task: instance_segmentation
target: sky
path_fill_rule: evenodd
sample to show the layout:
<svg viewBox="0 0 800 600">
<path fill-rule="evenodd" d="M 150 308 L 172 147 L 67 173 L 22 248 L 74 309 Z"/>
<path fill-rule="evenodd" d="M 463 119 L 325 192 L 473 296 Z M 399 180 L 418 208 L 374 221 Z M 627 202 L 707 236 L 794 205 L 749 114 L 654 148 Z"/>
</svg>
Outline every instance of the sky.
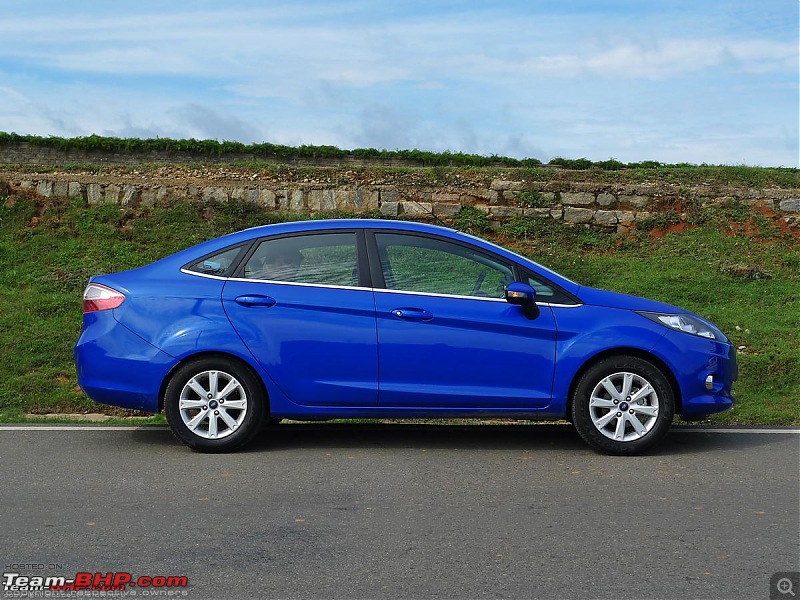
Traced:
<svg viewBox="0 0 800 600">
<path fill-rule="evenodd" d="M 343 149 L 366 148 L 463 152 L 550 161 L 553 157 L 768 166 L 800 167 L 800 29 L 798 0 L 483 0 L 479 2 L 440 0 L 293 0 L 160 1 L 4 0 L 0 4 L 0 131 L 47 136 L 75 137 L 94 134 L 113 137 L 213 139 L 257 143 L 332 145 Z"/>
</svg>

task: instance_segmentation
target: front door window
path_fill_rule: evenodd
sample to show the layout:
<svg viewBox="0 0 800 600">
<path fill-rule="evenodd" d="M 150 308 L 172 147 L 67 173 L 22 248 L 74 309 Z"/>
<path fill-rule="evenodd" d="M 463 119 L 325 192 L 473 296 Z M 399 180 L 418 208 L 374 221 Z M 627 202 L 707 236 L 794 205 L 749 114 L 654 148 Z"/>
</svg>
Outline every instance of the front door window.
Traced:
<svg viewBox="0 0 800 600">
<path fill-rule="evenodd" d="M 386 289 L 459 296 L 503 298 L 506 285 L 513 281 L 513 273 L 510 267 L 494 258 L 471 248 L 439 239 L 409 235 L 377 233 L 376 238 Z"/>
</svg>

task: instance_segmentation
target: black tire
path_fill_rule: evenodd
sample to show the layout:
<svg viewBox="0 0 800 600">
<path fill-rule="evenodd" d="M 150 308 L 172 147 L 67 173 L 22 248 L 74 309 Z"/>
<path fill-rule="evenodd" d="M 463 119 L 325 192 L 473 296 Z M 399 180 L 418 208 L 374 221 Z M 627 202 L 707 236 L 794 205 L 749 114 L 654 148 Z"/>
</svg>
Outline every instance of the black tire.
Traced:
<svg viewBox="0 0 800 600">
<path fill-rule="evenodd" d="M 571 401 L 571 411 L 572 421 L 581 437 L 593 448 L 603 453 L 613 455 L 635 455 L 643 453 L 661 440 L 669 430 L 675 411 L 675 394 L 668 380 L 661 370 L 649 361 L 634 356 L 616 356 L 603 359 L 591 367 L 581 376 L 575 387 Z"/>
<path fill-rule="evenodd" d="M 260 430 L 266 414 L 266 400 L 261 383 L 251 369 L 238 361 L 220 356 L 200 358 L 185 364 L 176 370 L 170 379 L 165 392 L 164 405 L 167 422 L 176 438 L 193 449 L 202 452 L 215 453 L 228 452 L 245 444 Z"/>
</svg>

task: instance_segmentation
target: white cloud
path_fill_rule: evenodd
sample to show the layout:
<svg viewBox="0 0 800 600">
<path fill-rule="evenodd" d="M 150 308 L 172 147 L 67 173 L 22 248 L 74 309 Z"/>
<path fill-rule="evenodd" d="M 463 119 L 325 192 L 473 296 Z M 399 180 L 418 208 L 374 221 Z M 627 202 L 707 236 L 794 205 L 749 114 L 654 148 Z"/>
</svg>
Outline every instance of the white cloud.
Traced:
<svg viewBox="0 0 800 600">
<path fill-rule="evenodd" d="M 7 96 L 11 100 L 15 102 L 22 103 L 26 103 L 31 101 L 25 95 L 12 88 L 4 86 L 0 86 L 0 94 Z"/>
<path fill-rule="evenodd" d="M 491 77 L 501 73 L 519 76 L 548 76 L 558 78 L 574 78 L 590 76 L 608 78 L 631 79 L 641 78 L 656 79 L 667 79 L 706 70 L 724 67 L 732 71 L 756 73 L 794 70 L 797 66 L 797 46 L 793 44 L 767 41 L 735 41 L 691 39 L 669 39 L 645 45 L 637 44 L 626 44 L 614 46 L 594 52 L 532 55 L 515 59 L 502 60 L 477 56 L 469 56 L 469 64 L 484 76 Z"/>
<path fill-rule="evenodd" d="M 699 14 L 671 15 L 668 4 L 636 5 L 637 20 L 605 9 L 603 0 L 582 11 L 517 1 L 468 10 L 447 5 L 360 2 L 283 4 L 230 2 L 228 8 L 215 10 L 178 1 L 166 5 L 141 1 L 135 14 L 125 14 L 125 3 L 103 6 L 78 1 L 67 5 L 16 3 L 15 15 L 0 21 L 0 130 L 60 135 L 108 134 L 173 137 L 209 137 L 255 141 L 448 150 L 546 158 L 557 155 L 638 160 L 685 154 L 683 160 L 721 162 L 746 153 L 752 162 L 795 163 L 797 154 L 769 135 L 797 142 L 797 42 L 773 16 L 754 30 L 742 14 L 729 14 L 724 28 L 708 17 L 717 7 L 698 0 Z M 733 133 L 714 144 L 703 142 L 716 119 L 736 124 Z M 695 130 L 685 137 L 675 124 Z"/>
</svg>

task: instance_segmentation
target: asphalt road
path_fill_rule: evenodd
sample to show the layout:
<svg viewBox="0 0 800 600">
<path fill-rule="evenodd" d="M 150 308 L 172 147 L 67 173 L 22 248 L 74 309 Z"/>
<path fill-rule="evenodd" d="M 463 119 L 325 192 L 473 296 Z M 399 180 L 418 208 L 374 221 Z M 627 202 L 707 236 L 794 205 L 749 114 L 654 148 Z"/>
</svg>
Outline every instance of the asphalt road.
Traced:
<svg viewBox="0 0 800 600">
<path fill-rule="evenodd" d="M 605 457 L 589 450 L 568 426 L 348 426 L 343 425 L 281 425 L 265 432 L 247 450 L 231 455 L 201 455 L 182 447 L 164 428 L 118 429 L 93 428 L 49 431 L 0 427 L 2 465 L 0 550 L 5 572 L 33 564 L 24 574 L 69 577 L 79 571 L 188 576 L 187 598 L 681 598 L 769 598 L 772 573 L 800 569 L 800 436 L 796 430 L 767 433 L 673 430 L 655 455 L 632 458 Z"/>
</svg>

